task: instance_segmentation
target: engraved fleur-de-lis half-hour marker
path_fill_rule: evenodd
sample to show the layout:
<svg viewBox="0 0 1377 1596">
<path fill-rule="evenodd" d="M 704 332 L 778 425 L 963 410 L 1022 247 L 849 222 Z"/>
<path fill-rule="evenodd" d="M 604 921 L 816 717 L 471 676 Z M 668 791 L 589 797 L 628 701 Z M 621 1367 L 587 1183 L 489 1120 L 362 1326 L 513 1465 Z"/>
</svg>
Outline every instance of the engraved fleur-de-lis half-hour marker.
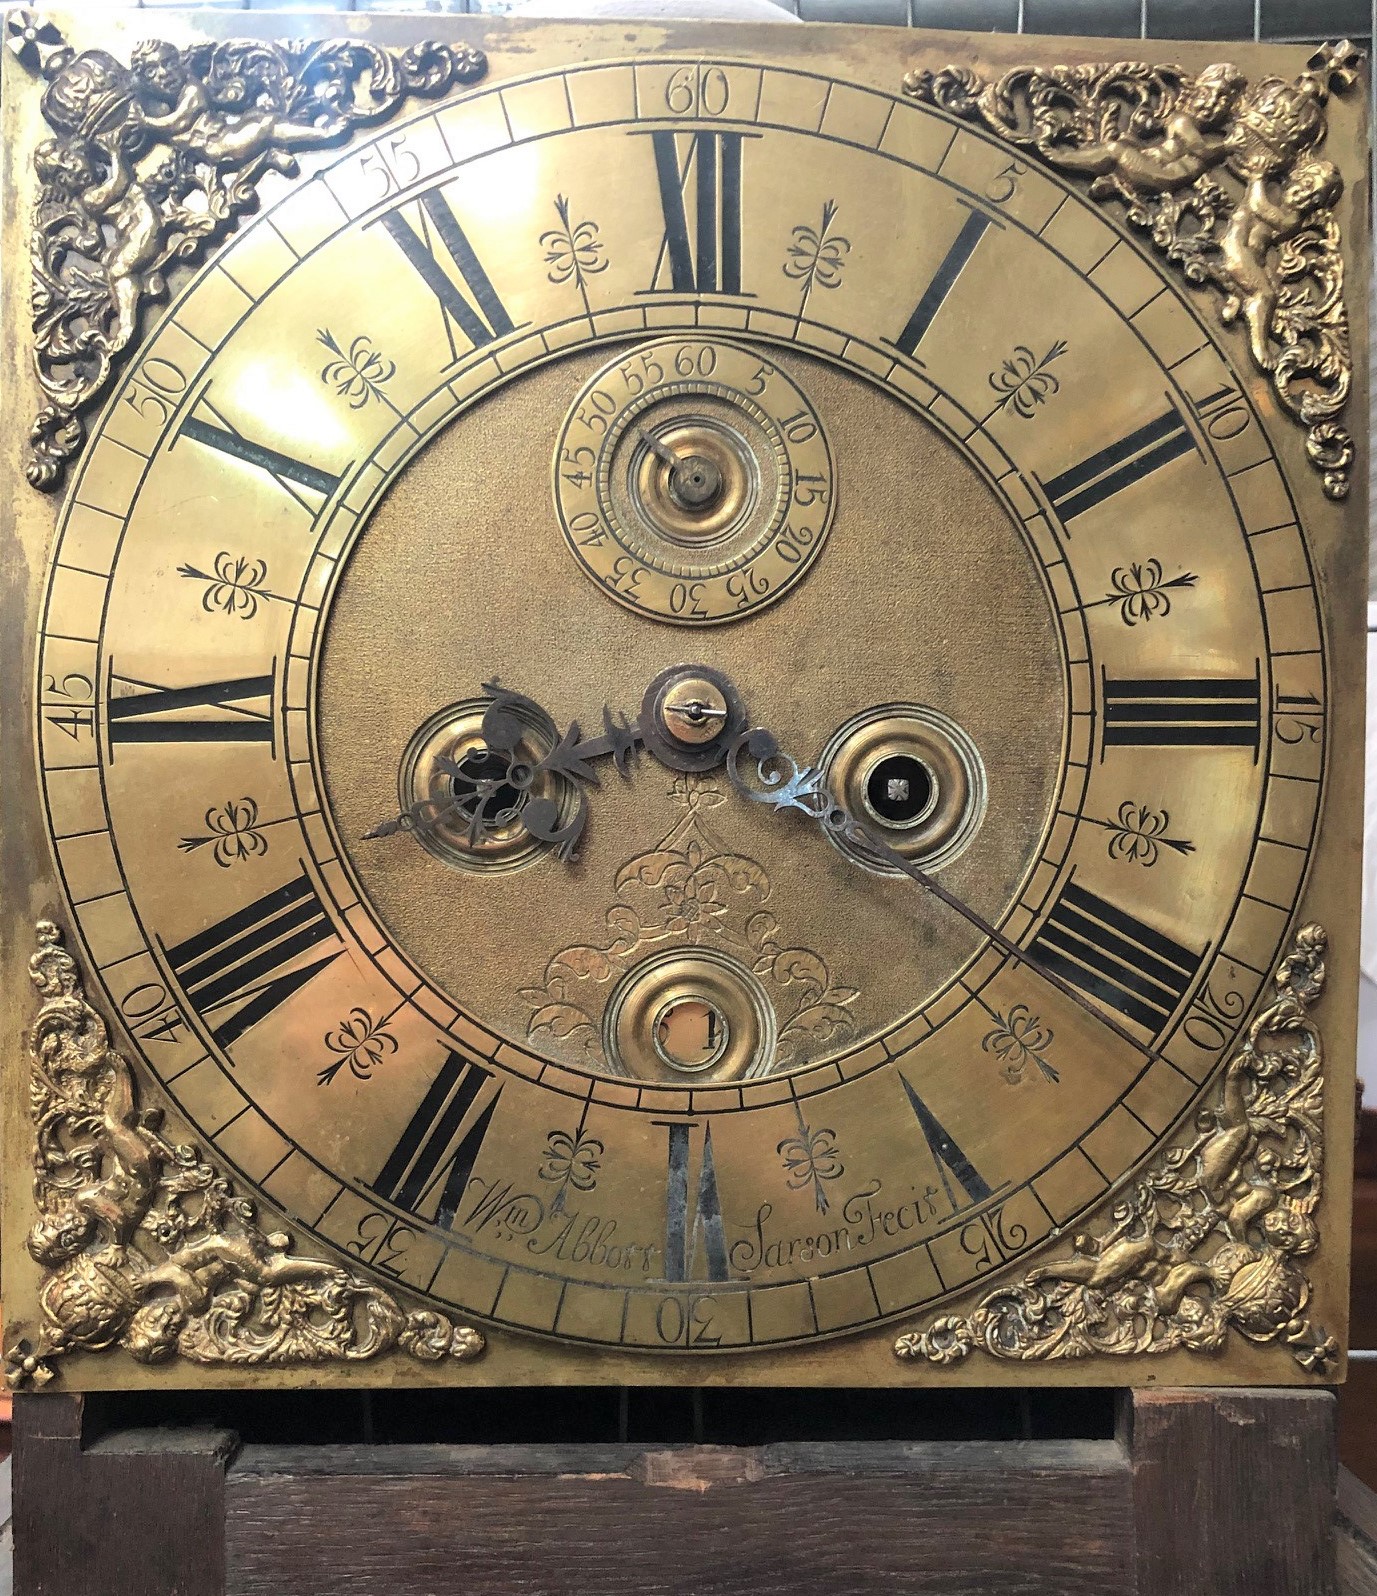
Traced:
<svg viewBox="0 0 1377 1596">
<path fill-rule="evenodd" d="M 399 1045 L 394 1035 L 386 1028 L 386 1019 L 373 1016 L 368 1009 L 357 1005 L 335 1028 L 324 1035 L 323 1043 L 337 1058 L 317 1074 L 317 1083 L 322 1086 L 329 1084 L 346 1067 L 357 1080 L 367 1081 L 386 1058 L 396 1053 Z"/>
<path fill-rule="evenodd" d="M 377 351 L 369 337 L 361 334 L 354 338 L 346 352 L 330 330 L 318 329 L 317 339 L 334 357 L 321 369 L 320 379 L 355 410 L 362 409 L 371 399 L 386 404 L 385 387 L 397 371 L 396 364 Z"/>
<path fill-rule="evenodd" d="M 812 1187 L 818 1212 L 824 1214 L 828 1211 L 829 1203 L 825 1187 L 827 1183 L 841 1177 L 845 1169 L 837 1144 L 835 1131 L 829 1128 L 813 1129 L 800 1120 L 799 1134 L 782 1140 L 776 1150 L 781 1158 L 790 1190 L 799 1191 Z"/>
<path fill-rule="evenodd" d="M 1105 829 L 1108 833 L 1108 851 L 1110 859 L 1138 863 L 1147 868 L 1157 863 L 1163 847 L 1185 856 L 1196 850 L 1191 841 L 1166 835 L 1171 817 L 1166 809 L 1154 809 L 1133 800 L 1125 800 L 1119 807 L 1116 820 L 1087 817 L 1088 823 Z"/>
<path fill-rule="evenodd" d="M 260 819 L 258 804 L 249 796 L 207 808 L 203 818 L 204 832 L 182 836 L 177 845 L 179 852 L 191 853 L 209 846 L 216 866 L 226 869 L 237 863 L 266 855 L 270 841 L 262 834 L 270 827 L 283 824 L 297 817 L 288 815 L 265 821 Z"/>
<path fill-rule="evenodd" d="M 1110 580 L 1112 592 L 1085 605 L 1087 610 L 1104 606 L 1117 606 L 1122 623 L 1130 627 L 1171 614 L 1173 594 L 1195 586 L 1199 579 L 1195 573 L 1186 571 L 1167 579 L 1160 559 L 1153 558 L 1113 569 Z"/>
<path fill-rule="evenodd" d="M 1001 397 L 995 409 L 1013 413 L 1024 419 L 1032 419 L 1040 407 L 1061 389 L 1059 378 L 1047 368 L 1067 352 L 1068 343 L 1058 338 L 1040 358 L 1028 346 L 1018 345 L 997 370 L 988 375 L 989 384 Z"/>
<path fill-rule="evenodd" d="M 791 229 L 791 239 L 782 268 L 784 276 L 799 283 L 801 291 L 800 314 L 804 310 L 814 288 L 829 290 L 839 288 L 852 246 L 850 240 L 832 230 L 840 207 L 833 198 L 823 203 L 819 225 L 799 224 Z"/>
<path fill-rule="evenodd" d="M 558 194 L 553 202 L 560 225 L 541 233 L 539 243 L 545 252 L 544 259 L 548 268 L 547 279 L 553 286 L 575 285 L 583 302 L 585 314 L 591 314 L 587 285 L 588 279 L 607 270 L 610 264 L 598 224 L 590 219 L 573 223 L 569 198 Z"/>
<path fill-rule="evenodd" d="M 539 1179 L 555 1184 L 556 1189 L 551 1205 L 551 1213 L 563 1212 L 569 1190 L 585 1193 L 595 1190 L 604 1148 L 602 1141 L 583 1132 L 581 1128 L 572 1133 L 556 1129 L 548 1132 L 540 1166 L 537 1171 Z"/>
<path fill-rule="evenodd" d="M 272 601 L 290 603 L 291 599 L 263 587 L 269 573 L 266 561 L 222 551 L 215 556 L 212 571 L 208 572 L 190 564 L 177 566 L 179 576 L 206 584 L 201 603 L 207 613 L 217 612 L 247 620 L 255 618 L 261 604 Z"/>
<path fill-rule="evenodd" d="M 1024 1078 L 1029 1065 L 1035 1065 L 1045 1080 L 1056 1085 L 1060 1079 L 1059 1072 L 1045 1056 L 1054 1039 L 1054 1033 L 1025 1004 L 1015 1004 L 1006 1014 L 994 1013 L 995 1026 L 982 1038 L 982 1049 L 999 1059 L 1002 1065 L 1001 1074 L 1011 1085 L 1018 1085 Z"/>
</svg>

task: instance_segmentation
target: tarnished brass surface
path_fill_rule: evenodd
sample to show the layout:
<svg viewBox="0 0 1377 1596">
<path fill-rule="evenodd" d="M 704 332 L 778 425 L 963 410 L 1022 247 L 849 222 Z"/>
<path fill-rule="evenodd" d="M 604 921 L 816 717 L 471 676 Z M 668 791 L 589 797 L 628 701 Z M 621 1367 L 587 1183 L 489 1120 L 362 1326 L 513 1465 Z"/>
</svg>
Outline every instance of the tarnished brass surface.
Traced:
<svg viewBox="0 0 1377 1596">
<path fill-rule="evenodd" d="M 1339 423 L 1352 388 L 1353 362 L 1335 203 L 1344 188 L 1341 170 L 1321 152 L 1327 133 L 1325 106 L 1332 92 L 1348 92 L 1359 79 L 1360 52 L 1345 43 L 1322 47 L 1292 81 L 1270 75 L 1253 82 L 1233 63 L 1214 63 L 1196 75 L 1134 62 L 1091 67 L 1019 68 L 988 84 L 964 67 L 914 71 L 905 79 L 905 92 L 980 122 L 1063 170 L 1094 177 L 1091 194 L 1122 203 L 1127 219 L 1191 280 L 1218 291 L 1220 320 L 1244 328 L 1252 362 L 1271 379 L 1283 410 L 1307 428 L 1307 453 L 1332 498 L 1347 494 L 1355 449 L 1348 429 Z"/>
<path fill-rule="evenodd" d="M 353 130 L 387 120 L 408 97 L 432 98 L 482 77 L 487 66 L 480 52 L 427 41 L 404 52 L 388 52 L 360 39 L 281 45 L 231 41 L 181 50 L 161 39 L 140 43 L 127 67 L 103 50 L 74 50 L 51 20 L 21 6 L 8 13 L 4 29 L 11 54 L 48 81 L 40 110 L 56 136 L 33 154 L 42 189 L 32 226 L 35 369 L 47 402 L 32 424 L 27 479 L 36 488 L 53 489 L 85 438 L 85 415 L 105 393 L 112 371 L 135 335 L 144 300 L 165 294 L 166 271 L 173 262 L 195 260 L 257 203 L 256 184 L 264 172 L 297 173 L 295 152 L 339 144 Z"/>
<path fill-rule="evenodd" d="M 1198 1351 L 1217 1351 L 1232 1330 L 1257 1343 L 1284 1343 L 1303 1369 L 1319 1374 L 1334 1369 L 1339 1343 L 1312 1319 L 1307 1261 L 1316 1249 L 1325 1153 L 1323 1044 L 1307 1010 L 1323 992 L 1327 938 L 1321 926 L 1303 926 L 1275 978 L 1276 999 L 1257 1015 L 1227 1067 L 1218 1104 L 1200 1114 L 1191 1140 L 1177 1143 L 1145 1170 L 1099 1232 L 1075 1236 L 1072 1256 L 1057 1257 L 985 1296 L 968 1316 L 944 1317 L 896 1340 L 895 1355 L 949 1365 L 978 1348 L 996 1357 L 1026 1360 L 1162 1354 L 1183 1346 Z"/>
<path fill-rule="evenodd" d="M 378 1284 L 332 1263 L 292 1254 L 288 1235 L 260 1228 L 254 1203 L 241 1196 L 194 1144 L 169 1145 L 161 1132 L 161 1115 L 141 1109 L 129 1063 L 109 1044 L 106 1025 L 86 1000 L 76 965 L 51 922 L 39 922 L 29 973 L 43 1001 L 30 1034 L 30 1093 L 34 1134 L 35 1195 L 41 1214 L 26 1236 L 29 1253 L 46 1268 L 37 1331 L 10 1340 L 4 1370 L 10 1388 L 42 1387 L 55 1377 L 58 1360 L 74 1352 L 121 1347 L 142 1364 L 159 1365 L 179 1356 L 196 1364 L 287 1367 L 372 1359 L 396 1347 L 422 1361 L 469 1360 L 484 1350 L 482 1334 L 429 1309 L 405 1309 Z"/>
<path fill-rule="evenodd" d="M 126 261 L 113 197 L 70 266 L 96 284 L 84 386 L 56 393 L 47 338 L 70 336 L 75 276 L 34 340 L 27 295 L 6 279 L 3 680 L 24 682 L 33 722 L 4 725 L 4 998 L 11 1036 L 33 1025 L 24 960 L 36 922 L 60 924 L 86 979 L 55 992 L 84 1061 L 51 1080 L 42 1050 L 7 1067 L 5 1169 L 38 1157 L 39 1224 L 23 1179 L 4 1182 L 5 1316 L 19 1375 L 94 1387 L 177 1382 L 288 1383 L 308 1355 L 312 1382 L 1314 1382 L 1342 1372 L 1357 926 L 1365 506 L 1344 487 L 1364 429 L 1350 346 L 1364 348 L 1363 128 L 1351 54 L 1240 48 L 1231 67 L 1187 44 L 1111 70 L 1093 43 L 682 24 L 632 27 L 399 18 L 293 18 L 321 73 L 245 122 L 205 86 L 259 34 L 280 74 L 307 58 L 262 14 L 157 15 L 169 45 L 136 53 L 146 19 L 82 12 L 23 27 L 4 82 L 5 246 L 20 258 L 55 203 L 38 145 L 76 140 L 108 188 L 120 165 L 91 134 L 42 126 L 44 93 L 103 72 L 139 160 L 178 155 L 191 193 L 232 185 L 237 202 L 182 254 Z M 795 761 L 830 764 L 838 794 L 975 919 L 692 762 L 735 693 Z M 474 778 L 510 789 L 511 821 L 381 824 Z M 365 57 L 392 87 L 370 134 L 335 125 L 310 95 L 356 92 Z M 73 463 L 64 501 L 27 491 L 29 416 L 49 406 L 46 477 Z M 683 717 L 682 765 L 638 749 L 647 712 Z M 156 59 L 204 96 L 174 116 L 138 74 Z M 545 763 L 607 727 L 603 756 L 575 781 Z M 467 65 L 403 91 L 401 62 Z M 1308 1010 L 1327 975 L 1326 1064 Z M 251 151 L 236 168 L 214 153 L 233 134 Z"/>
</svg>

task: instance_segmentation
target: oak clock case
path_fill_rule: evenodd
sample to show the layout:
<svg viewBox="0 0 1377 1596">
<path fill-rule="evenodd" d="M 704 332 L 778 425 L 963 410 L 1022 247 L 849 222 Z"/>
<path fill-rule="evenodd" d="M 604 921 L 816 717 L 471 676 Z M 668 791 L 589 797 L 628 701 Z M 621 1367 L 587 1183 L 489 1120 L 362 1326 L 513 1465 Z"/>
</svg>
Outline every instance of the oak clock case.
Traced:
<svg viewBox="0 0 1377 1596">
<path fill-rule="evenodd" d="M 34 253 L 36 299 L 7 279 L 7 670 L 34 706 L 5 729 L 7 1017 L 5 1226 L 7 1369 L 16 1386 L 443 1382 L 1278 1383 L 1332 1380 L 1342 1367 L 1357 912 L 1364 423 L 1350 361 L 1364 346 L 1361 91 L 1354 52 L 1135 46 L 1136 66 L 1096 43 L 674 24 L 660 29 L 362 18 L 345 44 L 329 19 L 230 18 L 17 14 L 8 26 L 6 258 Z"/>
</svg>

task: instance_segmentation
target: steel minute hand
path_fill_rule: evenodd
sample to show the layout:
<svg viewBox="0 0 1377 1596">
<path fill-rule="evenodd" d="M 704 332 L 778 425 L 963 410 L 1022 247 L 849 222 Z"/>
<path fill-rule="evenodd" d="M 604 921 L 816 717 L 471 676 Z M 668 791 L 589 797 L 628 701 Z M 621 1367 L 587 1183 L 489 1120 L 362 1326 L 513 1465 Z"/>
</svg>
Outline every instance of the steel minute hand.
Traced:
<svg viewBox="0 0 1377 1596">
<path fill-rule="evenodd" d="M 780 809 L 796 809 L 836 836 L 843 837 L 881 862 L 903 873 L 928 893 L 952 909 L 1003 952 L 1025 965 L 1070 1001 L 1143 1056 L 1154 1061 L 1162 1056 L 1080 995 L 1071 985 L 1002 933 L 963 900 L 943 887 L 933 876 L 912 863 L 835 800 L 820 770 L 799 764 L 781 751 L 774 735 L 762 728 L 744 732 L 730 745 L 725 762 L 731 785 L 745 798 Z M 748 780 L 739 767 L 743 754 L 755 762 L 754 781 Z"/>
</svg>

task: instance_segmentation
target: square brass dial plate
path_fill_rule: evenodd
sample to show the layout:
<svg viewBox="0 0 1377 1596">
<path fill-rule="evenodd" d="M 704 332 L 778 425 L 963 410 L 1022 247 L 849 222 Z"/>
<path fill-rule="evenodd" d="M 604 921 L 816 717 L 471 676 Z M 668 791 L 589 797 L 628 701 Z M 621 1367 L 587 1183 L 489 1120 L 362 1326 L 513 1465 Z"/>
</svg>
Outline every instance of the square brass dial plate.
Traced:
<svg viewBox="0 0 1377 1596">
<path fill-rule="evenodd" d="M 1328 1383 L 1343 1373 L 1362 779 L 1367 235 L 1365 68 L 1355 51 L 709 24 L 562 24 L 473 18 L 21 10 L 7 13 L 4 89 L 3 903 L 5 1360 L 15 1387 L 483 1384 Z"/>
</svg>

